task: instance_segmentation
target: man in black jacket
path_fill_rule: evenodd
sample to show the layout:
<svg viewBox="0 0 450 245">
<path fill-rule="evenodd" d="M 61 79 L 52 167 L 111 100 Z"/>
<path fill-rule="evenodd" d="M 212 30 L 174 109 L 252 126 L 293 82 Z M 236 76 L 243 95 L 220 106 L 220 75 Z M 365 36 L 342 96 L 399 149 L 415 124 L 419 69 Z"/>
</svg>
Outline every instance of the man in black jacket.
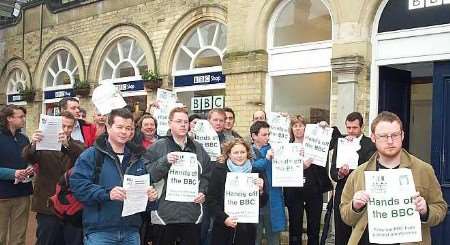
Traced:
<svg viewBox="0 0 450 245">
<path fill-rule="evenodd" d="M 338 146 L 336 143 L 332 159 L 332 164 L 330 170 L 330 174 L 333 180 L 337 182 L 335 191 L 334 206 L 335 234 L 335 245 L 346 245 L 353 229 L 344 223 L 341 218 L 339 207 L 341 199 L 342 191 L 345 185 L 347 178 L 351 171 L 349 168 L 348 164 L 344 164 L 341 168 L 337 169 L 336 165 Z M 362 115 L 358 112 L 352 112 L 347 117 L 345 123 L 347 132 L 346 139 L 359 142 L 360 148 L 357 152 L 358 156 L 358 165 L 360 165 L 367 161 L 373 154 L 376 150 L 375 146 L 369 137 L 364 136 L 362 132 L 363 122 Z"/>
</svg>

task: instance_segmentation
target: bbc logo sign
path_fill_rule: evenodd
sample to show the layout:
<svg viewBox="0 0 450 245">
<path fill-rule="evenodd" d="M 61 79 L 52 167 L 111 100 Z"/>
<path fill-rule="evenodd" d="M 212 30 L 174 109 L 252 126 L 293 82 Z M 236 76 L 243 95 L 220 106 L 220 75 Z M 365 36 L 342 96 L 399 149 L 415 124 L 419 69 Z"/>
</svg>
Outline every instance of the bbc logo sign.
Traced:
<svg viewBox="0 0 450 245">
<path fill-rule="evenodd" d="M 409 0 L 409 10 L 420 9 L 430 7 L 443 5 L 448 4 L 450 4 L 450 0 Z"/>
<path fill-rule="evenodd" d="M 191 98 L 191 110 L 194 111 L 210 110 L 214 108 L 223 108 L 224 106 L 224 96 L 208 96 L 204 97 L 195 97 Z"/>
</svg>

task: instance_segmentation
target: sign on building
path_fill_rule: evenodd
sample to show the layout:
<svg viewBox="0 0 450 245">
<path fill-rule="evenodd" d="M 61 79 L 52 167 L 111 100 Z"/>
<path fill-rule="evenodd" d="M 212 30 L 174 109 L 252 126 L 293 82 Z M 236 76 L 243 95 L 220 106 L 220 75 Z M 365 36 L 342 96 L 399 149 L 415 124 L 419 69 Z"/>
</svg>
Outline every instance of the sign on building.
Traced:
<svg viewBox="0 0 450 245">
<path fill-rule="evenodd" d="M 204 97 L 195 97 L 191 98 L 191 110 L 194 111 L 210 110 L 214 108 L 223 108 L 224 106 L 224 96 L 208 96 Z"/>
<path fill-rule="evenodd" d="M 438 6 L 448 4 L 450 4 L 450 0 L 409 0 L 409 10 L 426 8 L 429 7 Z"/>
</svg>

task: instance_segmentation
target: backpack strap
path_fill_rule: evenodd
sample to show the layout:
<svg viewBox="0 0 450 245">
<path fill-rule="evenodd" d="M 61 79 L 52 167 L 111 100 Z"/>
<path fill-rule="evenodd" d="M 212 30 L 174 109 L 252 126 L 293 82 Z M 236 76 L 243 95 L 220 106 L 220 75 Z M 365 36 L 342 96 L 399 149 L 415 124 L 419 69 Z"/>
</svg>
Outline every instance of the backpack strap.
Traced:
<svg viewBox="0 0 450 245">
<path fill-rule="evenodd" d="M 94 178 L 94 184 L 98 184 L 99 180 L 99 176 L 101 172 L 104 159 L 104 157 L 103 153 L 99 151 L 99 150 L 95 148 L 95 161 Z"/>
</svg>

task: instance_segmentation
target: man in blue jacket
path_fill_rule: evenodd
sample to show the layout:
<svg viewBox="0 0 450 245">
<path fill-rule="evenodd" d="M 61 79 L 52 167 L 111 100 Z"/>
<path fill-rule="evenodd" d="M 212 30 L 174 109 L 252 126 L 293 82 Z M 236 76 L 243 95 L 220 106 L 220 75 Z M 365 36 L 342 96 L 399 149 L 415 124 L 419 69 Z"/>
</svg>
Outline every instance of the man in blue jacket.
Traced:
<svg viewBox="0 0 450 245">
<path fill-rule="evenodd" d="M 125 109 L 114 109 L 110 114 L 108 118 L 107 133 L 99 136 L 94 145 L 81 154 L 75 164 L 74 170 L 70 178 L 70 182 L 71 188 L 76 198 L 84 204 L 83 215 L 83 226 L 85 234 L 84 241 L 85 245 L 113 244 L 140 245 L 139 229 L 142 223 L 141 216 L 139 213 L 130 216 L 122 217 L 123 202 L 127 195 L 126 190 L 122 188 L 123 180 L 125 174 L 137 176 L 147 174 L 147 171 L 141 158 L 144 149 L 132 144 L 128 142 L 133 132 L 133 118 L 131 112 Z M 103 162 L 100 173 L 98 177 L 98 181 L 94 181 L 94 171 L 96 163 L 96 154 L 102 154 Z M 147 194 L 150 201 L 154 201 L 158 195 L 153 187 L 149 187 Z"/>
</svg>

